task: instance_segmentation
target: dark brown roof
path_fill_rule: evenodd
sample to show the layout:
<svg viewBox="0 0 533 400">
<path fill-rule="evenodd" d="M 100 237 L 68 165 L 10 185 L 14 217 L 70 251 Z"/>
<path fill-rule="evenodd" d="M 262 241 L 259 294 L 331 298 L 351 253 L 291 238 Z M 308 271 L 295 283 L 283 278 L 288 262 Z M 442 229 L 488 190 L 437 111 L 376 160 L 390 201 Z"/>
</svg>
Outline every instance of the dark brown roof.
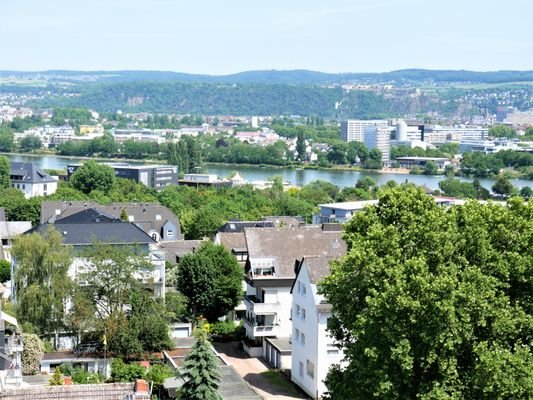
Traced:
<svg viewBox="0 0 533 400">
<path fill-rule="evenodd" d="M 300 260 L 309 256 L 327 256 L 336 258 L 345 254 L 347 249 L 345 243 L 342 238 L 342 232 L 335 232 L 323 231 L 320 226 L 314 225 L 296 228 L 283 228 L 267 229 L 249 228 L 245 229 L 245 234 L 249 257 L 249 262 L 247 262 L 247 268 L 249 267 L 249 263 L 258 258 L 265 258 L 273 260 L 275 271 L 275 278 L 294 278 L 295 274 L 294 268 L 296 260 Z"/>
<path fill-rule="evenodd" d="M 85 210 L 91 208 L 119 219 L 123 209 L 126 211 L 127 215 L 134 218 L 130 221 L 137 225 L 148 234 L 152 229 L 160 234 L 163 227 L 168 220 L 176 226 L 177 232 L 177 239 L 183 239 L 178 218 L 166 207 L 162 205 L 153 203 L 128 203 L 124 202 L 120 203 L 112 203 L 106 206 L 93 201 L 43 201 L 41 207 L 41 223 L 53 222 L 58 219 L 67 217 Z"/>
</svg>

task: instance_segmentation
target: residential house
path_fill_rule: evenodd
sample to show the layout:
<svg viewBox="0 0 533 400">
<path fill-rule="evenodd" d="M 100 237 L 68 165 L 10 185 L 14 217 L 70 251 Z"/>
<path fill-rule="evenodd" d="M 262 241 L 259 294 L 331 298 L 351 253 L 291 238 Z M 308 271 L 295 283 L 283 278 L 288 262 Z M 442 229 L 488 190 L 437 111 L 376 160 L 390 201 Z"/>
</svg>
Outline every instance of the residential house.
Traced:
<svg viewBox="0 0 533 400">
<path fill-rule="evenodd" d="M 246 337 L 243 348 L 251 356 L 262 356 L 273 366 L 279 368 L 290 368 L 287 355 L 287 348 L 290 352 L 289 339 L 292 333 L 291 313 L 292 297 L 290 292 L 295 276 L 295 262 L 309 256 L 327 256 L 336 258 L 346 253 L 346 245 L 342 238 L 342 231 L 324 231 L 320 225 L 300 227 L 266 229 L 256 228 L 245 228 L 245 234 L 248 256 L 245 266 L 245 280 L 247 284 L 245 297 L 246 315 L 245 321 Z"/>
<path fill-rule="evenodd" d="M 353 217 L 354 213 L 362 210 L 367 206 L 372 205 L 376 205 L 380 202 L 377 200 L 366 200 L 362 201 L 355 201 L 335 203 L 319 204 L 318 206 L 320 210 L 319 214 L 313 216 L 313 223 L 318 224 L 330 223 L 331 222 L 344 223 L 348 221 Z"/>
<path fill-rule="evenodd" d="M 332 306 L 325 301 L 324 296 L 318 293 L 318 283 L 330 274 L 329 262 L 333 259 L 329 257 L 306 257 L 297 265 L 297 273 L 291 290 L 292 296 L 292 311 L 293 315 L 292 322 L 292 349 L 291 380 L 299 386 L 313 399 L 319 399 L 326 392 L 325 379 L 329 369 L 334 364 L 341 364 L 343 357 L 343 352 L 335 343 L 333 339 L 327 332 L 327 324 L 332 312 Z"/>
<path fill-rule="evenodd" d="M 10 173 L 11 187 L 19 190 L 24 193 L 25 198 L 50 195 L 56 192 L 57 189 L 58 179 L 48 174 L 31 163 L 25 162 L 10 162 Z"/>
<path fill-rule="evenodd" d="M 183 236 L 178 218 L 166 207 L 159 204 L 151 203 L 112 203 L 106 206 L 95 202 L 87 201 L 44 201 L 41 206 L 41 223 L 54 223 L 56 220 L 70 216 L 74 214 L 78 214 L 78 222 L 87 222 L 96 220 L 99 213 L 121 219 L 135 224 L 154 240 L 157 242 L 166 242 L 170 241 L 183 240 Z M 86 211 L 92 209 L 91 213 Z"/>
<path fill-rule="evenodd" d="M 74 258 L 68 272 L 69 276 L 76 279 L 91 269 L 83 253 L 96 242 L 116 246 L 134 246 L 154 266 L 150 270 L 138 271 L 138 279 L 147 284 L 153 286 L 154 296 L 163 298 L 165 294 L 165 257 L 163 252 L 159 250 L 156 241 L 136 225 L 130 222 L 124 222 L 112 216 L 106 215 L 91 209 L 57 220 L 53 223 L 47 223 L 40 225 L 29 232 L 42 233 L 51 228 L 59 232 L 62 236 L 63 244 L 73 246 Z M 88 220 L 84 220 L 87 214 L 97 215 L 99 217 Z M 16 287 L 11 290 L 16 291 Z"/>
</svg>

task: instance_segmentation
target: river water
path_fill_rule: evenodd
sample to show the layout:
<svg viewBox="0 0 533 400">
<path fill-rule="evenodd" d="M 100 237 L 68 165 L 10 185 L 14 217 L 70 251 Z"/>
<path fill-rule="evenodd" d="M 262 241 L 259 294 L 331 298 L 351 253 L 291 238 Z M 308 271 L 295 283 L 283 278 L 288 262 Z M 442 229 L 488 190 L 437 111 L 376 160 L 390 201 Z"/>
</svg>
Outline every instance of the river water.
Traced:
<svg viewBox="0 0 533 400">
<path fill-rule="evenodd" d="M 354 186 L 357 180 L 366 176 L 373 178 L 381 186 L 390 180 L 402 183 L 407 181 L 418 185 L 424 185 L 437 190 L 439 181 L 445 178 L 441 176 L 433 176 L 357 171 L 339 171 L 323 169 L 319 170 L 294 169 L 288 168 L 259 167 L 235 165 L 218 165 L 208 164 L 202 172 L 218 175 L 220 177 L 226 177 L 236 171 L 247 181 L 264 181 L 273 176 L 277 175 L 294 185 L 302 186 L 319 179 L 327 181 L 341 187 Z M 53 169 L 66 170 L 66 165 L 73 163 L 81 162 L 85 160 L 74 157 L 59 157 L 52 155 L 33 155 L 5 154 L 11 161 L 20 161 L 31 162 L 43 169 Z M 532 186 L 532 181 L 516 179 L 511 181 L 515 187 Z M 485 188 L 490 190 L 495 180 L 483 178 L 479 180 Z M 459 178 L 463 181 L 472 182 L 472 178 Z M 130 162 L 137 165 L 143 162 Z"/>
</svg>

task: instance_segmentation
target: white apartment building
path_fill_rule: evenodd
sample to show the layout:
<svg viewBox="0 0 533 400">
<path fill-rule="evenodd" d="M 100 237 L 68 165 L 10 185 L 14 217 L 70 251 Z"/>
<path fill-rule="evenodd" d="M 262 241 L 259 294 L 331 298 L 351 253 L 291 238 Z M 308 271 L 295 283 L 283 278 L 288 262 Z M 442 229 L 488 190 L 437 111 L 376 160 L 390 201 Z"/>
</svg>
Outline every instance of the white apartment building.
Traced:
<svg viewBox="0 0 533 400">
<path fill-rule="evenodd" d="M 299 386 L 313 399 L 318 399 L 326 392 L 325 379 L 329 369 L 334 364 L 340 364 L 343 358 L 343 352 L 334 342 L 333 338 L 327 333 L 327 326 L 328 320 L 331 316 L 332 309 L 331 305 L 326 303 L 324 297 L 318 293 L 317 284 L 330 273 L 329 262 L 333 259 L 329 257 L 305 257 L 299 265 L 298 270 L 292 289 L 292 348 L 291 379 Z"/>
<path fill-rule="evenodd" d="M 58 183 L 58 179 L 35 167 L 32 163 L 20 162 L 10 162 L 10 173 L 11 187 L 19 190 L 24 193 L 25 198 L 50 195 L 56 192 Z"/>
<path fill-rule="evenodd" d="M 28 136 L 33 136 L 38 137 L 41 141 L 43 147 L 47 148 L 59 143 L 75 138 L 75 132 L 73 127 L 69 126 L 42 126 L 28 129 L 23 132 L 14 134 L 15 140 L 18 142 L 24 138 Z"/>
<path fill-rule="evenodd" d="M 246 294 L 245 298 L 246 314 L 245 321 L 246 339 L 243 344 L 248 355 L 255 357 L 262 356 L 276 368 L 290 368 L 285 349 L 289 346 L 289 339 L 292 333 L 291 312 L 292 296 L 290 292 L 295 276 L 295 261 L 307 256 L 325 256 L 338 257 L 346 253 L 346 245 L 342 239 L 342 231 L 324 231 L 321 226 L 314 226 L 279 228 L 245 228 L 245 237 L 248 250 L 248 256 L 245 267 Z"/>
<path fill-rule="evenodd" d="M 488 134 L 488 128 L 478 127 L 469 127 L 459 126 L 455 127 L 449 126 L 434 126 L 434 127 L 425 131 L 423 141 L 427 142 L 440 144 L 449 141 L 476 140 L 483 140 L 487 138 Z"/>
<path fill-rule="evenodd" d="M 382 157 L 382 164 L 386 166 L 390 165 L 390 156 L 391 146 L 390 133 L 388 128 L 383 126 L 376 125 L 366 126 L 364 132 L 364 143 L 366 147 L 370 150 L 376 148 L 381 151 Z"/>
<path fill-rule="evenodd" d="M 366 127 L 375 125 L 385 127 L 389 124 L 387 120 L 347 120 L 341 122 L 341 140 L 348 142 L 355 141 L 364 142 L 365 130 Z"/>
</svg>

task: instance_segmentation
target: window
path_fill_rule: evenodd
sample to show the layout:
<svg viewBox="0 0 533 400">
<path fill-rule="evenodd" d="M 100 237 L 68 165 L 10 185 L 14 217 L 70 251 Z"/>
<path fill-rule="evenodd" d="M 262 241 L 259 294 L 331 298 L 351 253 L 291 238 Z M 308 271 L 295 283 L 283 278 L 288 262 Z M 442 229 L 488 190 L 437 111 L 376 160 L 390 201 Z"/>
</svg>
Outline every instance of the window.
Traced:
<svg viewBox="0 0 533 400">
<path fill-rule="evenodd" d="M 337 356 L 339 352 L 339 351 L 336 345 L 332 344 L 327 344 L 327 355 L 330 356 Z"/>
<path fill-rule="evenodd" d="M 314 378 L 314 365 L 308 358 L 307 361 L 306 367 L 307 371 L 307 375 L 311 377 L 312 378 Z"/>
<path fill-rule="evenodd" d="M 303 362 L 300 361 L 299 364 L 299 375 L 303 377 L 304 374 L 303 370 L 304 372 L 304 367 Z"/>
<path fill-rule="evenodd" d="M 301 314 L 301 309 L 299 305 L 296 305 L 296 314 L 299 318 Z"/>
<path fill-rule="evenodd" d="M 133 222 L 135 219 L 133 215 L 128 215 L 128 220 L 129 222 Z"/>
<path fill-rule="evenodd" d="M 46 191 L 47 191 L 47 184 L 44 184 L 44 186 L 43 190 Z"/>
<path fill-rule="evenodd" d="M 302 332 L 300 336 L 301 340 L 300 340 L 302 345 L 305 345 L 305 334 Z"/>
<path fill-rule="evenodd" d="M 174 234 L 173 230 L 167 230 L 167 237 L 173 237 L 173 232 Z"/>
<path fill-rule="evenodd" d="M 25 184 L 23 184 L 22 187 L 23 190 L 25 190 Z M 46 185 L 45 184 L 45 186 L 46 186 Z M 46 188 L 45 189 L 46 191 Z"/>
<path fill-rule="evenodd" d="M 301 293 L 304 297 L 306 294 L 306 286 L 305 284 L 301 284 Z"/>
<path fill-rule="evenodd" d="M 301 316 L 304 321 L 306 318 L 306 311 L 302 306 L 301 311 Z"/>
<path fill-rule="evenodd" d="M 295 342 L 298 342 L 300 339 L 300 333 L 299 329 L 296 328 L 295 331 Z"/>
<path fill-rule="evenodd" d="M 161 215 L 160 214 L 156 214 L 155 219 L 157 220 L 161 220 Z"/>
</svg>

